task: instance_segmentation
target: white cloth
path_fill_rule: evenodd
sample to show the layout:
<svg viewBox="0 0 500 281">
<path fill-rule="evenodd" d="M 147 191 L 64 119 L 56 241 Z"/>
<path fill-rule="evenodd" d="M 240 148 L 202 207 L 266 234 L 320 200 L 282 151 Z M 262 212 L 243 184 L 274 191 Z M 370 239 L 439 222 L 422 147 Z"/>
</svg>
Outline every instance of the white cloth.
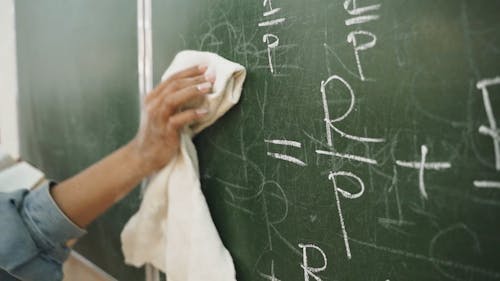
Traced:
<svg viewBox="0 0 500 281">
<path fill-rule="evenodd" d="M 166 273 L 169 281 L 232 281 L 236 280 L 232 258 L 222 243 L 210 215 L 208 207 L 200 188 L 198 162 L 196 150 L 191 140 L 192 136 L 211 124 L 238 102 L 247 70 L 243 66 L 229 61 L 213 53 L 193 51 L 183 51 L 178 54 L 163 76 L 162 80 L 187 67 L 203 64 L 208 66 L 208 71 L 215 74 L 216 80 L 213 86 L 213 93 L 208 94 L 205 107 L 209 109 L 208 115 L 199 122 L 185 129 L 181 135 L 180 151 L 176 157 L 152 179 L 146 191 L 139 210 L 127 223 L 121 235 L 122 247 L 126 263 L 139 267 L 147 263 L 151 264 Z"/>
</svg>

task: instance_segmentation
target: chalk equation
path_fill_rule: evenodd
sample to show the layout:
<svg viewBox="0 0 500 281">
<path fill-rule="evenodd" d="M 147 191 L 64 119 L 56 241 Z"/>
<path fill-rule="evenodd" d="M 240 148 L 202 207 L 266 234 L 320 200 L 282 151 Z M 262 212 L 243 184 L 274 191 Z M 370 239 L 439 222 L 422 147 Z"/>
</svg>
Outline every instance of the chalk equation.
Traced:
<svg viewBox="0 0 500 281">
<path fill-rule="evenodd" d="M 347 81 L 338 75 L 334 75 L 321 82 L 320 90 L 324 113 L 324 118 L 326 138 L 326 143 L 332 150 L 316 150 L 316 154 L 322 156 L 328 156 L 341 158 L 369 165 L 379 165 L 379 160 L 368 157 L 335 151 L 334 143 L 334 132 L 341 138 L 351 141 L 365 143 L 382 143 L 387 141 L 383 138 L 353 135 L 338 129 L 335 124 L 341 122 L 350 116 L 355 106 L 356 96 L 355 91 Z M 328 178 L 332 182 L 334 195 L 346 253 L 348 259 L 352 259 L 352 254 L 350 249 L 348 232 L 344 219 L 341 206 L 341 198 L 348 199 L 356 199 L 362 196 L 365 190 L 365 183 L 360 177 L 351 171 L 340 171 L 331 171 Z M 429 197 L 426 190 L 424 176 L 426 170 L 442 171 L 452 167 L 451 163 L 447 162 L 429 162 L 428 159 L 429 150 L 426 145 L 421 145 L 421 159 L 418 161 L 410 161 L 396 160 L 394 164 L 401 167 L 419 170 L 418 187 L 421 197 L 425 199 Z M 350 99 L 349 105 L 346 111 L 338 117 L 331 119 L 328 98 L 327 85 L 335 82 L 348 91 Z M 268 156 L 279 160 L 286 161 L 304 167 L 308 165 L 304 161 L 291 155 L 268 152 Z M 359 191 L 353 194 L 338 186 L 336 179 L 340 177 L 348 178 L 358 184 Z M 290 146 L 296 148 L 302 148 L 302 144 L 294 140 L 278 139 L 280 140 L 264 140 L 269 145 Z"/>
<path fill-rule="evenodd" d="M 274 8 L 271 0 L 263 0 L 263 7 L 268 10 L 263 13 L 265 20 L 258 23 L 258 27 L 270 27 L 282 24 L 285 22 L 286 18 L 280 16 L 281 8 Z M 267 47 L 267 53 L 269 70 L 273 75 L 276 71 L 273 60 L 275 50 L 279 45 L 280 41 L 278 36 L 272 33 L 265 33 L 262 38 L 263 43 L 267 44 L 266 49 Z"/>
<path fill-rule="evenodd" d="M 454 277 L 442 269 L 446 267 L 453 268 L 475 273 L 492 278 L 500 278 L 500 273 L 489 271 L 481 268 L 450 261 L 438 259 L 433 256 L 435 244 L 444 234 L 443 230 L 437 233 L 430 243 L 430 256 L 407 252 L 357 240 L 349 237 L 347 227 L 342 210 L 342 199 L 353 200 L 360 198 L 365 193 L 365 185 L 364 180 L 352 171 L 337 170 L 339 171 L 331 171 L 328 175 L 331 185 L 345 249 L 345 255 L 349 261 L 353 258 L 350 245 L 352 243 L 409 258 L 431 262 L 444 275 L 452 278 Z M 336 151 L 334 132 L 342 139 L 369 144 L 386 142 L 385 138 L 352 135 L 337 128 L 335 124 L 344 120 L 349 117 L 355 105 L 356 97 L 355 91 L 347 81 L 338 75 L 334 75 L 321 82 L 320 89 L 321 97 L 324 113 L 326 144 L 332 149 L 315 151 L 318 156 L 327 156 L 344 159 L 368 165 L 379 166 L 381 161 L 362 155 L 357 155 Z M 396 167 L 418 171 L 418 182 L 416 186 L 422 199 L 429 200 L 429 195 L 425 183 L 425 171 L 444 172 L 453 168 L 452 163 L 445 161 L 438 161 L 430 160 L 431 151 L 426 144 L 421 144 L 420 149 L 420 158 L 412 160 L 395 160 L 392 164 L 394 168 L 393 183 L 391 188 L 396 188 L 397 203 L 400 205 L 396 183 L 398 174 Z M 485 111 L 489 124 L 478 127 L 478 133 L 491 138 L 493 142 L 493 153 L 495 160 L 495 169 L 500 171 L 500 131 L 497 126 L 496 119 L 491 105 L 489 89 L 496 85 L 500 86 L 500 77 L 482 80 L 477 83 L 477 89 L 481 91 Z M 301 267 L 306 281 L 311 280 L 322 281 L 319 273 L 325 271 L 327 267 L 327 255 L 319 246 L 312 244 L 299 244 L 298 246 L 302 251 L 302 260 Z M 326 85 L 334 82 L 346 89 L 350 97 L 348 108 L 341 116 L 331 119 Z M 304 168 L 308 166 L 305 160 L 298 158 L 295 150 L 293 155 L 273 152 L 267 152 L 267 156 L 282 161 Z M 283 139 L 268 139 L 264 140 L 269 149 L 279 146 L 302 150 L 303 145 L 300 141 Z M 500 189 L 500 182 L 491 180 L 475 180 L 471 184 L 477 188 L 484 189 Z M 399 220 L 393 220 L 386 218 L 379 218 L 379 222 L 383 224 L 395 224 L 400 225 L 413 223 L 404 220 L 401 211 L 402 207 L 398 206 Z M 308 254 L 313 251 L 319 253 L 323 261 L 320 265 L 312 266 L 308 260 Z M 359 188 L 354 192 L 349 191 L 338 184 L 338 178 L 345 178 Z M 450 230 L 462 229 L 473 237 L 477 245 L 477 235 L 464 225 L 450 226 Z M 271 275 L 266 275 L 267 280 L 280 280 L 275 275 L 273 262 Z"/>
<path fill-rule="evenodd" d="M 356 27 L 379 19 L 380 15 L 376 13 L 381 7 L 381 4 L 377 4 L 360 7 L 357 4 L 357 0 L 346 0 L 344 3 L 344 9 L 351 17 L 345 20 L 345 26 L 356 28 Z M 377 40 L 376 35 L 369 31 L 357 29 L 349 33 L 347 37 L 347 42 L 352 44 L 357 65 L 359 76 L 362 81 L 368 80 L 363 70 L 360 54 L 361 51 L 365 51 L 376 46 Z M 365 41 L 361 41 L 362 37 Z"/>
<path fill-rule="evenodd" d="M 390 216 L 388 210 L 385 217 L 377 217 L 379 224 L 385 227 L 415 226 L 416 222 L 404 217 L 398 182 L 409 173 L 417 174 L 411 180 L 411 185 L 403 187 L 414 190 L 415 198 L 424 205 L 433 201 L 436 190 L 433 176 L 449 176 L 458 167 L 451 157 L 447 159 L 440 154 L 440 148 L 432 145 L 432 138 L 415 144 L 415 155 L 401 156 L 384 159 L 383 155 L 369 153 L 371 148 L 385 145 L 397 147 L 405 144 L 394 141 L 393 145 L 388 134 L 380 135 L 359 132 L 345 125 L 356 117 L 355 112 L 360 109 L 362 100 L 356 82 L 367 85 L 378 78 L 365 67 L 367 58 L 377 45 L 377 34 L 370 29 L 370 24 L 380 20 L 383 9 L 381 1 L 373 0 L 370 4 L 360 5 L 358 0 L 344 0 L 342 6 L 346 16 L 341 22 L 347 30 L 344 44 L 348 43 L 349 55 L 353 55 L 352 71 L 350 78 L 329 69 L 314 86 L 317 109 L 322 117 L 312 121 L 311 126 L 320 126 L 322 136 L 313 139 L 321 139 L 321 146 L 311 152 L 317 159 L 339 160 L 352 163 L 359 167 L 376 169 L 384 166 L 386 171 L 392 169 L 392 174 L 384 175 L 390 183 L 383 196 L 394 196 L 397 210 L 397 217 Z M 442 275 L 450 277 L 444 268 L 461 270 L 490 278 L 500 278 L 500 274 L 480 267 L 438 258 L 436 252 L 436 244 L 452 233 L 461 232 L 471 239 L 473 247 L 480 249 L 476 233 L 463 224 L 457 224 L 437 231 L 429 243 L 428 254 L 415 253 L 356 239 L 349 235 L 350 225 L 355 224 L 348 212 L 349 207 L 363 201 L 369 195 L 370 179 L 361 176 L 359 170 L 342 166 L 328 169 L 322 175 L 325 187 L 331 194 L 334 223 L 339 227 L 339 246 L 335 251 L 348 263 L 360 256 L 355 247 L 361 247 L 406 258 L 431 263 Z M 265 250 L 274 251 L 273 236 L 278 238 L 288 249 L 301 258 L 300 269 L 303 273 L 303 280 L 323 281 L 328 267 L 328 252 L 323 249 L 321 244 L 313 241 L 290 242 L 282 234 L 278 226 L 287 218 L 290 209 L 286 188 L 282 187 L 277 179 L 268 180 L 253 162 L 248 160 L 243 149 L 241 155 L 235 155 L 256 171 L 261 181 L 258 190 L 252 193 L 250 188 L 218 180 L 226 186 L 226 191 L 233 200 L 226 203 L 253 217 L 254 211 L 233 203 L 239 201 L 257 200 L 262 203 L 268 242 Z M 285 136 L 271 137 L 258 138 L 266 148 L 265 157 L 270 158 L 269 163 L 277 163 L 299 170 L 306 170 L 317 164 L 310 161 L 315 157 L 308 157 L 305 140 Z M 500 171 L 500 131 L 490 97 L 497 91 L 500 95 L 500 76 L 474 81 L 478 94 L 476 98 L 481 97 L 487 122 L 474 129 L 476 134 L 492 140 L 495 171 Z M 266 31 L 261 40 L 265 49 L 262 54 L 267 54 L 267 66 L 272 76 L 277 74 L 277 50 L 280 45 L 279 28 L 288 20 L 283 14 L 283 9 L 272 5 L 274 0 L 263 0 L 262 22 L 257 23 L 257 27 Z M 468 183 L 471 188 L 482 190 L 500 189 L 500 181 L 480 177 Z M 274 258 L 269 263 L 265 263 L 266 271 L 258 273 L 263 280 L 281 281 Z M 341 148 L 344 144 L 365 146 L 367 153 L 361 153 Z M 268 206 L 279 209 L 272 218 L 268 212 Z M 337 103 L 334 97 L 347 94 L 347 98 Z M 318 217 L 311 215 L 310 220 L 314 224 Z M 342 104 L 342 111 L 336 104 Z M 322 46 L 330 46 L 325 41 Z"/>
</svg>

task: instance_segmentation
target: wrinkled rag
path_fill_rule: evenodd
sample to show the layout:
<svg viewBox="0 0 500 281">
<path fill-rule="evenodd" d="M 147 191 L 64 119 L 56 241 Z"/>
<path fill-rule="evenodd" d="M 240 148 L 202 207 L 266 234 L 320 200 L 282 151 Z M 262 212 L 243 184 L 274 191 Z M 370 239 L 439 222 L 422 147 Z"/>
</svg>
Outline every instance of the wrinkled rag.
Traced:
<svg viewBox="0 0 500 281">
<path fill-rule="evenodd" d="M 161 79 L 166 79 L 176 72 L 195 65 L 208 65 L 208 71 L 215 74 L 216 80 L 213 86 L 213 93 L 207 95 L 205 107 L 210 111 L 202 120 L 185 129 L 181 135 L 180 149 L 177 156 L 152 179 L 146 190 L 139 210 L 126 224 L 121 234 L 122 248 L 126 263 L 139 267 L 147 263 L 151 264 L 166 273 L 169 281 L 232 281 L 236 280 L 232 258 L 222 243 L 210 215 L 208 207 L 200 187 L 198 161 L 195 147 L 191 139 L 194 135 L 213 123 L 238 102 L 246 74 L 245 67 L 227 60 L 213 53 L 193 51 L 183 51 L 178 54 Z"/>
</svg>

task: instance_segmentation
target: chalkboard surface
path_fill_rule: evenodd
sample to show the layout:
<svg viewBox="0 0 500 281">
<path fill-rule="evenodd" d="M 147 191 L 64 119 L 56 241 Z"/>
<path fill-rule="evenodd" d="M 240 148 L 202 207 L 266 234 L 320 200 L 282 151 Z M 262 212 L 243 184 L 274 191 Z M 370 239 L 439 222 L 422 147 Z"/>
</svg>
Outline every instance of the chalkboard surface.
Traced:
<svg viewBox="0 0 500 281">
<path fill-rule="evenodd" d="M 134 135 L 138 121 L 139 106 L 138 101 L 136 15 L 136 2 L 131 0 L 101 1 L 22 1 L 15 1 L 16 7 L 17 42 L 19 77 L 19 109 L 22 158 L 42 169 L 50 179 L 59 181 L 69 177 L 90 165 L 125 143 Z M 78 251 L 119 280 L 143 280 L 143 271 L 124 265 L 119 236 L 124 224 L 140 205 L 137 191 L 116 206 L 89 227 L 88 232 L 75 246 Z"/>
<path fill-rule="evenodd" d="M 500 39 L 499 1 L 431 0 L 408 1 L 402 0 L 288 0 L 152 0 L 154 67 L 155 83 L 178 51 L 192 49 L 216 52 L 247 67 L 248 74 L 241 103 L 196 139 L 200 160 L 203 189 L 221 237 L 234 258 L 239 280 L 500 280 L 500 151 L 496 124 L 500 119 Z M 131 1 L 86 1 L 79 4 L 54 1 L 34 5 L 26 1 L 17 1 L 18 45 L 23 156 L 40 165 L 51 177 L 62 179 L 98 159 L 130 138 L 137 124 L 135 3 Z M 79 249 L 121 280 L 140 280 L 142 275 L 121 265 L 118 236 L 122 224 L 138 206 L 135 193 L 92 226 Z"/>
<path fill-rule="evenodd" d="M 197 138 L 203 185 L 214 219 L 225 244 L 233 255 L 240 280 L 500 280 L 500 192 L 497 188 L 500 174 L 495 168 L 495 153 L 492 137 L 478 132 L 480 127 L 491 128 L 478 82 L 500 76 L 500 1 L 423 0 L 419 1 L 384 0 L 332 1 L 321 0 L 301 1 L 196 0 L 172 1 L 153 1 L 153 29 L 155 76 L 157 81 L 177 51 L 183 49 L 195 49 L 216 52 L 247 67 L 249 73 L 240 105 Z M 487 87 L 495 121 L 500 121 L 500 85 Z M 362 73 L 358 68 L 356 49 Z M 269 52 L 273 69 L 269 65 Z"/>
</svg>

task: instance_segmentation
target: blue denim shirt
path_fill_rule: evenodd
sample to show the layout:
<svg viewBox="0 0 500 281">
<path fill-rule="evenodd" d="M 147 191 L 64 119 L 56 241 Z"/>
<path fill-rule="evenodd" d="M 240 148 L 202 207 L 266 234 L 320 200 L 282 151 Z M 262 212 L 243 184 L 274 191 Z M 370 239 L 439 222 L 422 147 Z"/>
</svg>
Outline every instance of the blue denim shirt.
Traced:
<svg viewBox="0 0 500 281">
<path fill-rule="evenodd" d="M 66 242 L 71 239 L 80 237 L 86 233 L 63 214 L 53 199 L 50 193 L 51 184 L 48 183 L 32 191 L 23 190 L 7 193 L 0 193 L 0 280 L 5 281 L 15 280 L 40 281 L 53 281 L 62 280 L 62 265 L 69 255 L 69 250 L 66 246 Z"/>
</svg>

